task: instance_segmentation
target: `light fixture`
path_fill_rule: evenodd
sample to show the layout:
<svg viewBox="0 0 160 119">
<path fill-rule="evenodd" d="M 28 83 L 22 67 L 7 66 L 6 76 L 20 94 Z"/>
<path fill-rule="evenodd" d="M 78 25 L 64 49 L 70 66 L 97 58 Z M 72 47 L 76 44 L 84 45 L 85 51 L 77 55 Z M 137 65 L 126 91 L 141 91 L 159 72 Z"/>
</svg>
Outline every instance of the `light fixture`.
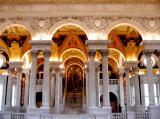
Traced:
<svg viewBox="0 0 160 119">
<path fill-rule="evenodd" d="M 152 62 L 152 66 L 153 68 L 156 64 L 158 60 L 155 55 L 152 55 L 151 58 Z M 142 61 L 144 65 L 147 66 L 147 60 L 144 54 L 141 59 L 141 63 Z"/>
</svg>

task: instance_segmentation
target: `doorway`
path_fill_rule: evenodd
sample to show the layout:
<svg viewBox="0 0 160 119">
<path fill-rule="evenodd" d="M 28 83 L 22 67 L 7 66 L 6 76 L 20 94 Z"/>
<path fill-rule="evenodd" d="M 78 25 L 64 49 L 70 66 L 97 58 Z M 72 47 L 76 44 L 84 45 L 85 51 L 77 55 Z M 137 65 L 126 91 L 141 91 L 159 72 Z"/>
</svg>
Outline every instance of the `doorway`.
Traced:
<svg viewBox="0 0 160 119">
<path fill-rule="evenodd" d="M 65 103 L 68 108 L 73 109 L 81 109 L 82 107 L 82 102 L 83 104 L 82 100 L 84 95 L 84 78 L 83 74 L 84 76 L 83 69 L 78 65 L 74 65 L 76 64 L 69 66 L 67 70 L 67 76 L 66 81 L 67 85 L 66 94 L 66 103 Z"/>
</svg>

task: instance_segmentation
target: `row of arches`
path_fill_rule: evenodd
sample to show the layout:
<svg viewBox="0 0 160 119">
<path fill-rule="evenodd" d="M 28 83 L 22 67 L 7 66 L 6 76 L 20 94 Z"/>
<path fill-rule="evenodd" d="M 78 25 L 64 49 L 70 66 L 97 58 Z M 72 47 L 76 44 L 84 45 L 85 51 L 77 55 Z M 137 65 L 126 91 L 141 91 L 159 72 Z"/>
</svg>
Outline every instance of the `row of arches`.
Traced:
<svg viewBox="0 0 160 119">
<path fill-rule="evenodd" d="M 48 29 L 48 33 L 46 33 L 52 36 L 56 31 L 62 27 L 69 25 L 71 25 L 81 28 L 87 35 L 89 39 L 91 34 L 92 36 L 92 29 L 91 29 L 84 23 L 80 21 L 69 18 L 58 22 L 57 22 L 52 26 Z M 112 30 L 113 29 L 118 26 L 121 25 L 128 25 L 132 27 L 136 28 L 141 35 L 144 40 L 145 38 L 145 36 L 147 31 L 143 28 L 141 24 L 135 21 L 126 19 L 119 19 L 117 20 L 116 20 L 111 23 L 110 24 L 103 33 L 104 35 L 105 33 L 105 37 L 103 38 L 107 39 L 109 34 Z M 16 23 L 13 22 L 15 21 L 8 20 L 7 21 L 1 24 L 0 26 L 1 28 L 0 33 L 1 35 L 4 31 L 4 30 L 9 28 L 10 27 L 16 26 L 23 27 L 28 31 L 30 32 L 32 37 L 34 37 L 36 34 L 31 25 L 28 21 L 16 21 Z M 44 19 L 40 19 L 38 22 L 39 26 L 43 27 L 46 21 Z M 98 23 L 102 21 L 98 20 L 95 20 L 95 25 L 98 21 Z"/>
<path fill-rule="evenodd" d="M 61 48 L 62 46 L 60 53 L 59 53 L 60 55 L 53 58 L 55 60 L 63 60 L 64 55 L 67 51 L 68 53 L 68 48 L 73 48 L 75 50 L 82 53 L 81 54 L 85 56 L 83 56 L 86 61 L 87 57 L 87 48 L 83 48 L 87 46 L 85 46 L 85 40 L 90 40 L 87 32 L 80 26 L 76 25 L 72 23 L 67 23 L 72 25 L 65 26 L 67 25 L 62 25 L 56 28 L 55 34 L 52 37 L 53 42 L 54 44 L 52 49 L 54 49 L 54 51 L 59 50 L 58 47 L 59 47 L 58 45 L 62 45 Z M 21 51 L 19 53 L 19 59 L 23 59 L 23 57 L 25 57 L 28 52 L 27 52 L 31 47 L 29 43 L 29 40 L 33 40 L 33 38 L 31 38 L 32 35 L 24 26 L 18 25 L 15 24 L 8 27 L 8 29 L 4 30 L 4 31 L 1 35 L 1 49 L 6 50 L 4 51 L 8 54 L 9 58 L 15 60 L 15 58 L 13 58 L 10 47 L 11 47 L 11 42 L 18 42 L 19 46 L 16 47 L 21 47 Z M 124 24 L 120 24 L 116 26 L 114 26 L 109 35 L 108 38 L 115 43 L 109 46 L 113 53 L 114 52 L 113 54 L 117 54 L 116 53 L 121 56 L 125 59 L 125 55 L 129 55 L 131 54 L 127 54 L 125 50 L 127 50 L 122 46 L 126 46 L 126 43 L 129 42 L 125 40 L 128 39 L 129 39 L 130 36 L 124 36 L 124 34 L 120 35 L 118 37 L 122 37 L 123 40 L 122 41 L 118 40 L 120 41 L 117 40 L 121 38 L 117 38 L 113 32 L 114 32 L 117 26 L 118 29 L 123 29 L 123 27 L 127 27 L 125 29 L 127 30 L 127 28 L 131 29 L 133 29 L 131 33 L 132 33 L 133 36 L 132 36 L 129 41 L 134 41 L 135 43 L 136 46 L 140 44 L 142 40 L 142 38 L 140 34 L 139 35 L 139 30 L 135 29 L 134 27 L 132 28 L 132 25 L 126 25 L 128 23 Z M 74 31 L 75 29 L 81 30 L 79 31 L 83 33 L 82 34 L 79 38 L 75 35 L 71 34 L 67 36 L 68 37 L 64 40 L 66 41 L 67 41 L 66 39 L 77 39 L 79 39 L 74 41 L 78 41 L 78 44 L 75 44 L 71 43 L 75 46 L 68 46 L 67 48 L 67 43 L 62 41 L 65 39 L 64 38 L 60 39 L 58 39 L 56 35 L 59 30 L 59 29 L 63 29 L 66 27 L 74 27 Z M 136 40 L 132 37 L 137 37 L 136 35 L 141 38 L 139 38 L 138 41 L 135 41 Z M 15 33 L 19 30 L 22 34 L 24 36 L 21 36 L 21 34 Z M 114 60 L 116 58 L 112 56 L 111 56 Z M 143 49 L 138 49 L 139 51 L 139 52 Z M 66 36 L 64 36 L 62 34 L 62 37 L 67 37 Z M 76 45 L 79 45 L 79 47 L 76 47 Z M 58 55 L 56 52 L 54 55 Z M 15 29 L 17 29 L 18 30 L 16 32 Z M 120 31 L 115 31 L 117 32 L 122 32 Z M 133 44 L 134 46 L 134 43 L 131 43 L 131 45 Z M 124 31 L 124 32 L 128 32 L 129 31 Z M 73 38 L 73 37 L 77 37 L 78 38 Z M 8 35 L 8 36 L 5 35 L 9 34 Z M 68 40 L 69 42 L 71 41 L 69 40 Z M 61 43 L 63 42 L 63 44 Z M 62 27 L 63 26 L 65 27 Z M 81 37 L 83 38 L 80 38 Z M 57 48 L 56 46 L 57 45 Z"/>
<path fill-rule="evenodd" d="M 4 64 L 1 57 L 0 63 L 3 63 L 1 69 L 7 69 L 8 65 L 7 62 L 12 61 L 23 61 L 23 68 L 30 68 L 31 62 L 31 56 L 30 51 L 31 47 L 30 42 L 32 40 L 49 40 L 48 37 L 52 41 L 50 61 L 62 61 L 62 67 L 65 67 L 65 79 L 63 82 L 64 86 L 63 87 L 63 94 L 67 89 L 66 101 L 69 107 L 71 99 L 75 99 L 72 97 L 75 96 L 82 106 L 82 100 L 83 90 L 85 90 L 85 72 L 84 74 L 85 62 L 89 60 L 88 53 L 88 46 L 85 44 L 86 40 L 98 40 L 98 32 L 96 35 L 86 26 L 79 22 L 76 24 L 77 22 L 70 20 L 68 22 L 60 25 L 55 25 L 51 28 L 47 34 L 41 33 L 41 31 L 37 34 L 32 33 L 31 30 L 23 26 L 16 24 L 8 26 L 0 35 L 0 47 L 1 53 L 5 58 L 5 62 Z M 142 54 L 143 46 L 140 45 L 144 39 L 144 32 L 140 29 L 134 25 L 127 23 L 121 23 L 114 26 L 110 25 L 110 30 L 105 29 L 107 30 L 103 33 L 106 33 L 104 39 L 109 40 L 112 42 L 108 47 L 109 53 L 108 57 L 109 65 L 109 73 L 110 79 L 118 79 L 118 68 L 122 66 L 122 62 L 125 60 L 131 61 L 136 60 L 142 61 L 143 66 L 145 64 L 143 59 L 141 60 Z M 37 58 L 37 81 L 40 82 L 39 80 L 43 79 L 43 75 L 44 57 L 43 51 L 39 50 Z M 100 61 L 99 69 L 102 71 L 101 56 L 100 52 L 96 51 L 95 61 Z M 113 106 L 117 107 L 117 98 L 113 104 Z M 44 24 L 44 21 L 40 21 L 40 26 Z M 154 58 L 156 63 L 155 64 L 156 66 L 158 61 Z M 52 36 L 47 37 L 48 34 Z M 115 108 L 115 112 L 118 110 Z M 59 22 L 62 23 L 64 22 Z M 42 98 L 37 98 L 40 99 Z"/>
</svg>

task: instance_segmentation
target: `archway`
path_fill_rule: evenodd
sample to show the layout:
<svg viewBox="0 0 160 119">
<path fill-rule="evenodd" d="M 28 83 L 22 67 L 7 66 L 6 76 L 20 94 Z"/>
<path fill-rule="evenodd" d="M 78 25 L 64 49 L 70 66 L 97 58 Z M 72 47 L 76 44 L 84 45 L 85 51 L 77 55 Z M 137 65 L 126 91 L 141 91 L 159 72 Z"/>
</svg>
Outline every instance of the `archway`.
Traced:
<svg viewBox="0 0 160 119">
<path fill-rule="evenodd" d="M 83 102 L 84 104 L 83 99 L 85 95 L 85 86 L 84 73 L 82 64 L 83 65 L 84 65 L 82 61 L 78 58 L 73 57 L 73 58 L 68 59 L 65 63 L 66 71 L 66 87 L 65 91 L 66 99 L 65 103 L 67 108 L 74 109 L 82 109 L 83 104 Z"/>
<path fill-rule="evenodd" d="M 39 109 L 41 107 L 42 103 L 42 92 L 37 92 L 36 95 L 36 105 Z"/>
<path fill-rule="evenodd" d="M 111 40 L 113 43 L 109 45 L 109 48 L 113 48 L 119 50 L 124 56 L 125 60 L 130 61 L 134 61 L 138 59 L 138 54 L 142 51 L 143 47 L 141 46 L 140 45 L 142 41 L 142 37 L 138 30 L 134 27 L 130 25 L 125 24 L 121 24 L 115 27 L 110 32 L 108 36 L 109 40 Z"/>
<path fill-rule="evenodd" d="M 115 113 L 119 111 L 118 106 L 118 101 L 117 97 L 114 93 L 110 92 L 109 93 L 110 101 L 110 105 L 113 113 Z M 100 98 L 101 105 L 103 105 L 103 95 L 101 95 Z"/>
<path fill-rule="evenodd" d="M 83 70 L 84 65 L 84 61 L 88 60 L 87 59 L 86 55 L 87 53 L 87 49 L 85 43 L 86 40 L 88 39 L 85 31 L 76 25 L 72 24 L 68 24 L 64 25 L 60 25 L 56 30 L 54 33 L 52 40 L 53 40 L 54 44 L 52 52 L 52 56 L 57 58 L 58 60 L 62 61 L 65 71 L 65 75 L 62 81 L 62 95 L 65 106 L 64 110 L 68 112 L 69 114 L 71 109 L 73 113 L 73 110 L 81 110 L 83 105 L 83 100 L 85 96 L 84 92 L 84 68 Z"/>
</svg>

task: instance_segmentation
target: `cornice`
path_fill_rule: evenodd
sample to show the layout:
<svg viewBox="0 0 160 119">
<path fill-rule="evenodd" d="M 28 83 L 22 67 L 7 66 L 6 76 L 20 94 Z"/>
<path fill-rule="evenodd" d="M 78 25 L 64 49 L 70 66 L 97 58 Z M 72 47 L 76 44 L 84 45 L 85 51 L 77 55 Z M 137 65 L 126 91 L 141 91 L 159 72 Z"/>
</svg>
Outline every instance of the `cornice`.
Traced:
<svg viewBox="0 0 160 119">
<path fill-rule="evenodd" d="M 111 3 L 112 4 L 100 3 L 96 4 L 92 3 L 84 4 L 85 3 L 75 4 L 68 4 L 64 3 L 64 4 L 23 4 L 1 4 L 0 7 L 0 17 L 8 17 L 25 16 L 23 17 L 33 16 L 42 17 L 42 16 L 46 17 L 60 16 L 74 16 L 72 15 L 81 16 L 93 16 L 91 15 L 100 16 L 141 16 L 152 17 L 160 17 L 160 4 L 139 4 L 135 3 L 131 4 L 127 4 Z"/>
</svg>

